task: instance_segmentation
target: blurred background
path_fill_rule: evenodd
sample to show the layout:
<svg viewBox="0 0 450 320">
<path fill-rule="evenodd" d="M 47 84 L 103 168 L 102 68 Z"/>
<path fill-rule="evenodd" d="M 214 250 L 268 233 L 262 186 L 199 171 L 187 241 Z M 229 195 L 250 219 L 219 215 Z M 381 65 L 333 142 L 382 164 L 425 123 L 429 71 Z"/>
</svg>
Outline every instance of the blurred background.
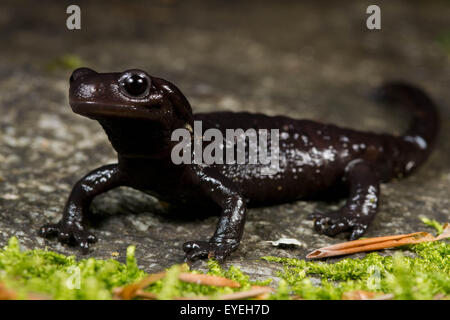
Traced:
<svg viewBox="0 0 450 320">
<path fill-rule="evenodd" d="M 195 111 L 243 110 L 319 120 L 353 128 L 383 132 L 400 133 L 407 125 L 408 115 L 376 105 L 370 99 L 370 91 L 385 80 L 408 80 L 429 92 L 439 105 L 442 121 L 442 131 L 433 156 L 423 168 L 410 178 L 383 186 L 381 210 L 368 232 L 369 236 L 418 231 L 423 228 L 417 216 L 422 215 L 445 222 L 449 219 L 450 153 L 450 76 L 450 1 L 224 1 L 15 1 L 1 0 L 0 9 L 0 246 L 12 235 L 17 235 L 26 248 L 49 246 L 53 250 L 78 255 L 78 250 L 36 237 L 36 230 L 43 223 L 57 220 L 73 184 L 90 169 L 115 161 L 115 155 L 99 125 L 72 113 L 67 100 L 68 79 L 73 69 L 84 66 L 103 72 L 140 68 L 175 83 L 189 99 Z M 138 245 L 137 258 L 148 272 L 180 261 L 183 255 L 181 245 L 184 241 L 211 237 L 216 221 L 214 217 L 198 220 L 171 219 L 157 200 L 122 187 L 99 198 L 93 203 L 94 221 L 93 229 L 100 239 L 89 255 L 109 258 L 112 252 L 120 252 L 119 260 L 123 259 L 126 246 L 133 243 Z M 256 276 L 270 273 L 270 268 L 255 260 L 264 255 L 303 256 L 308 251 L 340 240 L 318 235 L 312 229 L 312 222 L 306 218 L 315 208 L 328 209 L 330 204 L 300 201 L 292 204 L 250 210 L 243 243 L 229 261 Z M 282 236 L 300 239 L 306 246 L 291 250 L 273 248 L 264 241 L 276 240 Z M 77 4 L 81 9 L 81 30 L 67 30 L 67 6 Z M 377 4 L 381 9 L 381 30 L 367 30 L 367 6 Z"/>
</svg>

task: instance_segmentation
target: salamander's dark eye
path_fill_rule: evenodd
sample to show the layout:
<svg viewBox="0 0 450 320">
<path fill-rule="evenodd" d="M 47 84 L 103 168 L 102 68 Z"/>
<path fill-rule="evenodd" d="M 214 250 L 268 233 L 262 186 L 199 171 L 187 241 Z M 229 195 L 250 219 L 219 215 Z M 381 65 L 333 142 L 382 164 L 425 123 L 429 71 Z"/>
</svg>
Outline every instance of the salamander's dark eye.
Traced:
<svg viewBox="0 0 450 320">
<path fill-rule="evenodd" d="M 148 88 L 148 82 L 146 78 L 138 75 L 131 75 L 131 76 L 125 79 L 123 83 L 123 86 L 127 93 L 131 95 L 132 96 L 140 96 L 146 92 Z"/>
</svg>

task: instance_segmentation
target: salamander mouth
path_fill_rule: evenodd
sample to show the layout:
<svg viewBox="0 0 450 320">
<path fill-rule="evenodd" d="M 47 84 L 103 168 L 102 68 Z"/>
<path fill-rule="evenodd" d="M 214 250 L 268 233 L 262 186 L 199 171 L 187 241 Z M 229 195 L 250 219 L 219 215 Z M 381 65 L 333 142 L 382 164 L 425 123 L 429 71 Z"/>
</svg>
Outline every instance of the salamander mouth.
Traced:
<svg viewBox="0 0 450 320">
<path fill-rule="evenodd" d="M 78 114 L 90 118 L 95 119 L 107 117 L 127 118 L 138 119 L 154 119 L 154 114 L 150 110 L 146 110 L 146 108 L 133 106 L 134 105 L 118 105 L 104 104 L 96 102 L 82 101 L 84 102 L 75 101 L 71 100 L 70 104 L 73 111 Z"/>
</svg>

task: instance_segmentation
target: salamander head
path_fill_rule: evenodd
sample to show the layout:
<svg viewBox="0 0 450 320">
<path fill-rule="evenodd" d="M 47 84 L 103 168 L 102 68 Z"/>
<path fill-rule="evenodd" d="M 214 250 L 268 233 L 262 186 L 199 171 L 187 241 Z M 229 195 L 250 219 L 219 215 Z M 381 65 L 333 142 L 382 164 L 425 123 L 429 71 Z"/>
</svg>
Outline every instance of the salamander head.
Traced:
<svg viewBox="0 0 450 320">
<path fill-rule="evenodd" d="M 105 130 L 113 146 L 119 154 L 133 154 L 148 155 L 154 151 L 170 145 L 170 134 L 174 129 L 185 127 L 187 123 L 192 126 L 193 118 L 191 107 L 188 101 L 175 85 L 165 80 L 151 76 L 142 70 L 133 69 L 118 73 L 98 73 L 88 68 L 80 68 L 75 70 L 70 78 L 69 102 L 72 110 L 76 113 L 99 121 Z"/>
</svg>

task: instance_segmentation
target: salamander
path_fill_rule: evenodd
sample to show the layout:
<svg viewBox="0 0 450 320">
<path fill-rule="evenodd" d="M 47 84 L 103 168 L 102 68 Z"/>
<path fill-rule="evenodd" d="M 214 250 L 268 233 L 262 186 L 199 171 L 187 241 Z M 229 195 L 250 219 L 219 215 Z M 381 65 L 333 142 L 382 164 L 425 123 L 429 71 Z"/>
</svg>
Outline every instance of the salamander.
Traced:
<svg viewBox="0 0 450 320">
<path fill-rule="evenodd" d="M 209 241 L 195 240 L 184 242 L 185 262 L 210 257 L 222 261 L 238 248 L 243 234 L 247 208 L 295 201 L 321 195 L 327 196 L 340 190 L 348 194 L 346 203 L 339 209 L 331 212 L 317 212 L 312 215 L 315 231 L 332 237 L 342 232 L 348 233 L 351 240 L 362 236 L 375 216 L 379 206 L 380 183 L 409 175 L 427 159 L 434 145 L 439 128 L 439 118 L 435 104 L 430 97 L 417 87 L 401 82 L 386 83 L 376 90 L 375 95 L 379 101 L 402 107 L 412 115 L 412 121 L 404 134 L 398 136 L 394 135 L 359 131 L 313 121 L 245 112 L 227 112 L 193 113 L 190 103 L 180 90 L 170 82 L 137 69 L 114 73 L 100 73 L 87 68 L 79 68 L 70 76 L 69 102 L 74 113 L 99 121 L 118 156 L 117 163 L 105 165 L 90 172 L 75 184 L 68 199 L 59 222 L 42 226 L 38 233 L 45 237 L 57 237 L 60 242 L 76 244 L 85 252 L 97 239 L 87 228 L 89 207 L 94 197 L 120 186 L 127 186 L 141 191 L 182 208 L 199 208 L 198 212 L 216 212 L 219 216 L 217 227 Z M 262 173 L 267 164 L 259 163 L 174 163 L 171 151 L 178 142 L 172 139 L 173 130 L 185 128 L 193 144 L 195 139 L 192 129 L 196 121 L 201 121 L 203 130 L 214 128 L 224 133 L 229 129 L 278 130 L 279 169 L 272 174 Z"/>
</svg>

